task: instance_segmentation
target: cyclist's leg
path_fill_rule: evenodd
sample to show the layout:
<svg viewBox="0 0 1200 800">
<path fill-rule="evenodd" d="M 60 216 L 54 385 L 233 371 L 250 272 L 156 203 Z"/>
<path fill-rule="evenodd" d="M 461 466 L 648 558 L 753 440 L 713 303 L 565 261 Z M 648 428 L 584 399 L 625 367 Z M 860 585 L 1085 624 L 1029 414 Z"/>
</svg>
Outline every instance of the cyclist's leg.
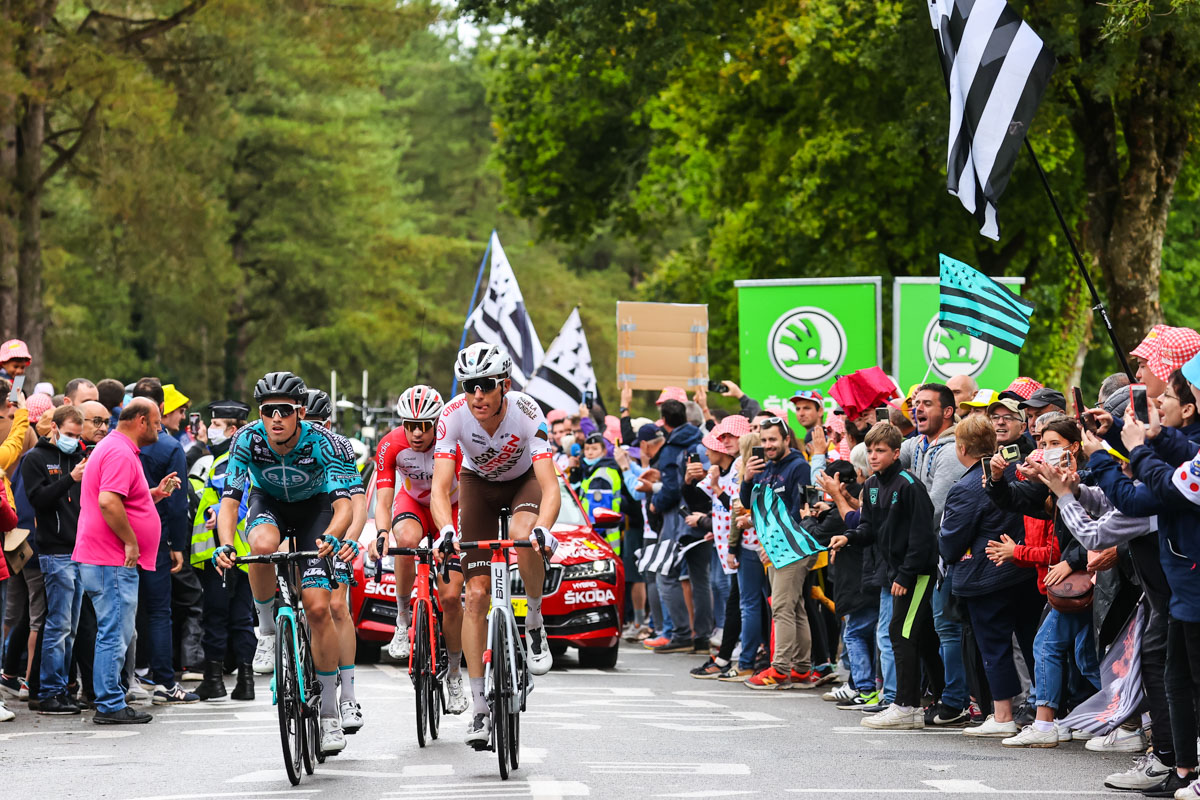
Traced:
<svg viewBox="0 0 1200 800">
<path fill-rule="evenodd" d="M 541 490 L 532 469 L 518 480 L 520 484 L 514 493 L 511 507 L 512 517 L 509 527 L 509 537 L 514 540 L 528 540 L 536 523 L 541 497 Z M 516 549 L 518 565 L 528 600 L 528 610 L 526 620 L 526 629 L 542 628 L 541 605 L 545 571 L 541 554 L 530 549 Z"/>
<path fill-rule="evenodd" d="M 489 608 L 490 550 L 463 549 L 461 557 L 466 593 L 465 608 L 461 626 L 462 649 L 466 658 L 471 687 L 473 715 L 489 715 L 484 692 L 484 668 L 482 656 L 486 647 L 487 615 Z M 460 477 L 459 523 L 462 543 L 496 539 L 498 511 L 508 504 L 500 484 L 487 481 L 464 469 Z"/>
<path fill-rule="evenodd" d="M 438 576 L 438 586 L 439 598 L 443 613 L 443 632 L 450 662 L 449 666 L 452 673 L 457 674 L 460 668 L 462 645 L 462 625 L 463 615 L 462 594 L 464 582 L 461 559 L 455 559 L 450 566 L 448 581 L 442 582 L 440 570 Z M 458 503 L 452 506 L 452 514 L 456 530 L 459 524 Z M 432 519 L 430 519 L 429 532 L 433 533 Z"/>
<path fill-rule="evenodd" d="M 339 562 L 335 562 L 337 566 L 337 577 L 339 587 L 331 592 L 330 603 L 330 610 L 338 640 L 338 668 L 341 685 L 340 702 L 356 703 L 354 666 L 356 654 L 356 634 L 349 608 L 349 600 L 351 572 L 349 567 Z"/>
<path fill-rule="evenodd" d="M 396 626 L 392 641 L 388 644 L 388 651 L 393 658 L 401 659 L 409 656 L 409 627 L 412 622 L 411 596 L 415 578 L 415 560 L 410 557 L 397 557 L 394 561 L 394 573 L 396 577 L 396 597 L 397 607 Z M 426 528 L 420 510 L 428 517 L 428 510 L 418 506 L 406 493 L 400 493 L 395 508 L 399 510 L 393 521 L 392 533 L 398 547 L 416 547 L 423 537 Z"/>
<path fill-rule="evenodd" d="M 246 519 L 246 536 L 253 555 L 267 555 L 277 551 L 281 538 L 279 524 L 271 507 L 270 498 L 263 493 L 252 491 L 248 504 L 248 511 Z M 248 573 L 257 619 L 260 636 L 275 636 L 274 605 L 276 582 L 274 566 L 267 564 L 250 564 Z"/>
<path fill-rule="evenodd" d="M 312 559 L 303 566 L 301 581 L 301 597 L 310 631 L 313 663 L 322 688 L 321 719 L 340 719 L 336 698 L 339 655 L 339 640 L 332 613 L 331 588 L 323 559 Z M 315 550 L 319 539 L 328 527 L 333 515 L 328 495 L 318 495 L 302 503 L 289 504 L 286 508 L 287 521 L 297 532 L 297 546 L 305 550 Z"/>
</svg>

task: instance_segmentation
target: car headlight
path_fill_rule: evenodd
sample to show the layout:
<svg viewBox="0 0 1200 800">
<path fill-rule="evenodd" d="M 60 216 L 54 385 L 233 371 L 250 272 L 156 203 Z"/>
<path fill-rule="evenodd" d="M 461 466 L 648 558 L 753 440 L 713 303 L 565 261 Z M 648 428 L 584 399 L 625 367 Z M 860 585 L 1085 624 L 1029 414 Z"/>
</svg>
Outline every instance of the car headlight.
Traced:
<svg viewBox="0 0 1200 800">
<path fill-rule="evenodd" d="M 616 576 L 615 559 L 600 559 L 593 561 L 572 565 L 564 567 L 564 580 L 599 580 L 615 584 Z"/>
</svg>

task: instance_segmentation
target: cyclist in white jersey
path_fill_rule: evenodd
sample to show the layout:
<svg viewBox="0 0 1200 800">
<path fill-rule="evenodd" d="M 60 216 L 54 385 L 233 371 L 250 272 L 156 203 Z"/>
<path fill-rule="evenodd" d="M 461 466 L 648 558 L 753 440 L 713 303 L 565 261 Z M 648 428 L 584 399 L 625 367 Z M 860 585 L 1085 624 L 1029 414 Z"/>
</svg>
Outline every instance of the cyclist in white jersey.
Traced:
<svg viewBox="0 0 1200 800">
<path fill-rule="evenodd" d="M 440 531 L 439 538 L 453 537 L 470 542 L 497 538 L 499 514 L 503 508 L 511 509 L 510 539 L 527 540 L 537 530 L 552 553 L 556 543 L 550 532 L 560 509 L 560 492 L 545 418 L 537 403 L 527 395 L 511 390 L 511 359 L 496 345 L 477 343 L 458 353 L 454 375 L 465 391 L 447 404 L 438 422 L 431 504 L 432 515 Z M 489 741 L 491 721 L 484 694 L 483 665 L 489 597 L 489 551 L 471 548 L 461 557 L 466 583 L 466 608 L 462 627 L 463 643 L 471 686 L 473 716 L 465 739 L 469 745 Z M 535 541 L 534 549 L 517 550 L 518 565 L 528 599 L 526 631 L 530 671 L 537 676 L 549 672 L 552 662 L 541 613 L 542 589 L 545 576 L 541 553 Z M 461 449 L 462 467 L 459 479 L 459 523 L 457 536 L 452 521 L 451 496 L 457 450 Z"/>
</svg>

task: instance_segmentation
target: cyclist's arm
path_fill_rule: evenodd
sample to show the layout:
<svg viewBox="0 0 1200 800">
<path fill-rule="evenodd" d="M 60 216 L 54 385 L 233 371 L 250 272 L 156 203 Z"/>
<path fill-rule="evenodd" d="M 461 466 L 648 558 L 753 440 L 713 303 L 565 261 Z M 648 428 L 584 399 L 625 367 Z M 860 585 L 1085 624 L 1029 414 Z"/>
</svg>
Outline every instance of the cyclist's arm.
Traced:
<svg viewBox="0 0 1200 800">
<path fill-rule="evenodd" d="M 392 434 L 388 434 L 380 444 L 376 458 L 376 500 L 374 514 L 376 530 L 390 530 L 395 492 L 396 453 L 398 449 L 392 439 Z"/>
<path fill-rule="evenodd" d="M 332 510 L 332 518 L 324 533 L 340 540 L 344 538 L 354 518 L 354 499 L 347 496 L 340 496 L 334 498 L 331 504 Z"/>
<path fill-rule="evenodd" d="M 380 488 L 377 484 L 376 493 L 376 499 L 374 511 L 374 518 L 376 529 L 385 531 L 390 530 L 395 492 L 394 488 Z"/>
<path fill-rule="evenodd" d="M 218 545 L 233 545 L 235 538 L 235 533 L 239 520 L 240 499 L 232 497 L 223 497 L 219 504 L 216 522 Z"/>
<path fill-rule="evenodd" d="M 561 497 L 558 479 L 553 460 L 548 457 L 537 458 L 533 463 L 534 473 L 540 487 L 542 494 L 536 525 L 548 529 L 552 528 L 556 521 L 560 511 Z"/>
<path fill-rule="evenodd" d="M 453 525 L 453 511 L 450 498 L 454 480 L 456 475 L 456 468 L 455 459 L 439 457 L 435 458 L 430 500 L 430 510 L 436 528 L 440 531 L 449 525 Z"/>
</svg>

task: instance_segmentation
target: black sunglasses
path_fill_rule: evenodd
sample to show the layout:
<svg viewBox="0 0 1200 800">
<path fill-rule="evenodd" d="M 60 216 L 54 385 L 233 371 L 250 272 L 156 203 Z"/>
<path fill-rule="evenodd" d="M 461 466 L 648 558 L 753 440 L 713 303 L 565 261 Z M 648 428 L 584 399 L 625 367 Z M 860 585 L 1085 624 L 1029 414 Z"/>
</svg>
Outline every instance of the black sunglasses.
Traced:
<svg viewBox="0 0 1200 800">
<path fill-rule="evenodd" d="M 301 407 L 297 405 L 288 403 L 268 403 L 260 406 L 260 416 L 265 419 L 278 416 L 285 419 L 291 417 Z"/>
<path fill-rule="evenodd" d="M 477 391 L 481 391 L 486 394 L 500 386 L 503 380 L 502 378 L 489 377 L 472 379 L 463 382 L 463 389 L 466 394 L 473 394 Z"/>
<path fill-rule="evenodd" d="M 432 421 L 424 420 L 405 420 L 402 424 L 405 429 L 410 430 L 424 432 L 432 429 L 434 424 Z"/>
</svg>

